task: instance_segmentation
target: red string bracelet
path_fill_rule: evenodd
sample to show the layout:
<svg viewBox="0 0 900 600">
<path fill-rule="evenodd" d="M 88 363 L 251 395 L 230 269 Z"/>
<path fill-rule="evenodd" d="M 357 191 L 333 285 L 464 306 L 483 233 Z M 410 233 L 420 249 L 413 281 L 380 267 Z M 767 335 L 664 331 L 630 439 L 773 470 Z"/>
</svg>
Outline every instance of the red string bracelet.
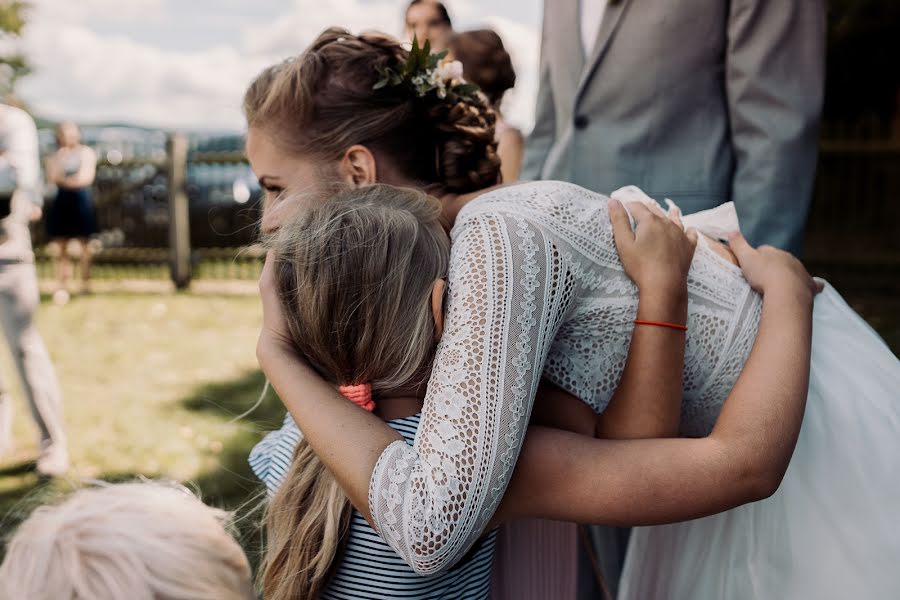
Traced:
<svg viewBox="0 0 900 600">
<path fill-rule="evenodd" d="M 634 320 L 635 325 L 649 325 L 656 326 L 673 329 L 681 331 L 687 331 L 688 329 L 687 325 L 682 325 L 665 322 L 650 321 L 644 320 Z"/>
</svg>

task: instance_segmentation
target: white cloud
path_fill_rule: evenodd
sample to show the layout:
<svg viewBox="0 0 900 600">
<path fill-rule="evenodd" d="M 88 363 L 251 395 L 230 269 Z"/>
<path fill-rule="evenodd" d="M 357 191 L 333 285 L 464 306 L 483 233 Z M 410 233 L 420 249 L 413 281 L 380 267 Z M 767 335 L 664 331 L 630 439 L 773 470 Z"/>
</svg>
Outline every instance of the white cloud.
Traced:
<svg viewBox="0 0 900 600">
<path fill-rule="evenodd" d="M 165 0 L 36 0 L 32 2 L 33 9 L 29 12 L 29 21 L 42 22 L 51 21 L 70 24 L 102 21 L 107 22 L 119 22 L 140 19 L 145 21 L 158 19 L 165 12 Z"/>
<path fill-rule="evenodd" d="M 241 96 L 248 81 L 265 65 L 264 61 L 244 57 L 233 47 L 221 46 L 193 52 L 172 52 L 136 43 L 122 36 L 100 36 L 80 26 L 50 25 L 34 28 L 26 41 L 26 49 L 39 75 L 22 81 L 20 92 L 39 114 L 54 118 L 73 118 L 83 121 L 120 121 L 167 127 L 239 129 L 241 122 L 239 109 Z"/>
<path fill-rule="evenodd" d="M 314 0 L 294 0 L 291 11 L 269 24 L 248 28 L 243 40 L 245 49 L 252 53 L 268 55 L 277 60 L 298 52 L 311 42 L 324 28 L 334 25 L 346 28 L 353 32 L 374 29 L 397 35 L 402 33 L 402 9 L 405 4 L 394 1 L 377 0 L 363 4 L 358 0 L 334 0 L 325 11 L 322 5 Z M 500 34 L 512 58 L 517 74 L 517 84 L 504 101 L 504 114 L 510 122 L 527 131 L 532 127 L 537 86 L 537 74 L 540 45 L 540 30 L 537 24 L 526 24 L 506 16 L 492 16 L 485 11 L 485 7 L 471 0 L 456 0 L 451 7 L 456 24 L 461 29 L 490 26 Z"/>
<path fill-rule="evenodd" d="M 127 35 L 129 22 L 133 28 L 154 20 L 157 25 L 177 22 L 179 5 L 161 0 L 38 0 L 22 44 L 35 69 L 35 74 L 22 81 L 18 92 L 40 115 L 53 118 L 70 118 L 84 122 L 124 122 L 169 128 L 214 129 L 242 129 L 240 102 L 247 83 L 265 66 L 304 49 L 325 26 L 338 25 L 355 32 L 371 29 L 400 34 L 404 2 L 393 0 L 333 0 L 328 5 L 316 0 L 293 0 L 282 14 L 266 23 L 247 21 L 236 40 L 224 34 L 219 44 L 192 50 L 165 49 L 167 39 L 156 44 Z M 536 26 L 529 26 L 506 16 L 480 16 L 480 9 L 470 0 L 465 0 L 453 5 L 463 26 L 469 23 L 493 26 L 502 35 L 514 59 L 519 82 L 506 103 L 506 118 L 527 130 L 532 120 L 539 36 Z M 222 11 L 232 3 L 221 3 Z"/>
<path fill-rule="evenodd" d="M 319 0 L 293 0 L 290 10 L 270 23 L 248 27 L 242 39 L 244 50 L 254 54 L 263 54 L 283 58 L 297 53 L 314 40 L 321 31 L 330 26 L 339 26 L 356 33 L 366 30 L 376 30 L 395 35 L 401 34 L 403 14 L 396 1 L 380 0 L 365 2 L 358 0 L 333 0 L 326 6 Z"/>
</svg>

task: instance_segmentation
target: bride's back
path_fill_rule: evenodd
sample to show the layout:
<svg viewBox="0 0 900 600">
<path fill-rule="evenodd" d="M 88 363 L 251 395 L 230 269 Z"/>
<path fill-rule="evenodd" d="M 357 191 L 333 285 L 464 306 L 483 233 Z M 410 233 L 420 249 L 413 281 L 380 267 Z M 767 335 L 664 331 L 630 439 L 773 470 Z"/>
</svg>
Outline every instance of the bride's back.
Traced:
<svg viewBox="0 0 900 600">
<path fill-rule="evenodd" d="M 619 382 L 629 348 L 638 301 L 638 291 L 624 271 L 617 255 L 607 209 L 607 198 L 574 185 L 558 182 L 536 182 L 498 189 L 474 200 L 461 212 L 454 230 L 454 241 L 466 227 L 466 221 L 476 215 L 497 214 L 501 218 L 489 220 L 496 226 L 496 235 L 521 242 L 509 244 L 513 252 L 529 253 L 528 243 L 540 243 L 529 230 L 538 229 L 544 241 L 552 246 L 556 276 L 564 278 L 563 293 L 556 292 L 559 329 L 550 341 L 543 377 L 579 398 L 600 414 L 606 407 Z M 722 404 L 738 376 L 755 340 L 762 300 L 750 287 L 737 268 L 702 241 L 698 245 L 688 279 L 689 313 L 684 377 L 685 387 L 681 433 L 692 436 L 706 435 L 712 427 Z M 514 282 L 528 292 L 527 274 L 509 274 Z M 467 283 L 451 280 L 451 286 Z M 534 289 L 531 293 L 540 294 L 546 290 Z"/>
</svg>

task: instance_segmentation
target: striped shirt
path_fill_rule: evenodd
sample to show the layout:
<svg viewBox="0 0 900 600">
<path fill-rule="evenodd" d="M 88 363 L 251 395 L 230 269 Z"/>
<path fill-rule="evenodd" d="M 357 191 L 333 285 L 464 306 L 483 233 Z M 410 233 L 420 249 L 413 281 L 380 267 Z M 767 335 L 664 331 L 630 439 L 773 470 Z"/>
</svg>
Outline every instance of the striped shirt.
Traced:
<svg viewBox="0 0 900 600">
<path fill-rule="evenodd" d="M 463 559 L 447 572 L 425 577 L 415 573 L 369 525 L 358 511 L 353 510 L 347 543 L 334 576 L 321 596 L 321 600 L 384 600 L 388 599 L 423 600 L 453 599 L 466 600 L 487 600 L 489 596 L 496 531 L 491 532 L 480 539 Z M 249 458 L 251 469 L 265 484 L 271 497 L 283 482 L 292 462 L 294 450 L 302 435 L 288 413 L 281 429 L 270 433 L 254 447 Z M 419 414 L 387 422 L 412 445 L 419 423 Z"/>
</svg>

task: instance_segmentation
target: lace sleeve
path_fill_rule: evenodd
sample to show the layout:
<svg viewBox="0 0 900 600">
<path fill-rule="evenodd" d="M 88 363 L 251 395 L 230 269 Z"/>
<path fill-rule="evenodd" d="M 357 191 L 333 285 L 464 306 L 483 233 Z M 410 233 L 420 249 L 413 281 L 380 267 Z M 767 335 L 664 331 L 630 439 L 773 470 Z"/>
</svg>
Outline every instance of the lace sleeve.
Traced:
<svg viewBox="0 0 900 600">
<path fill-rule="evenodd" d="M 439 346 L 424 405 L 420 427 L 413 446 L 400 441 L 391 444 L 381 455 L 369 485 L 369 507 L 378 532 L 418 574 L 434 574 L 452 567 L 479 538 L 501 500 L 518 457 L 549 346 L 572 299 L 571 284 L 559 252 L 542 227 L 521 216 L 484 212 L 468 215 L 454 227 L 445 331 Z"/>
</svg>

